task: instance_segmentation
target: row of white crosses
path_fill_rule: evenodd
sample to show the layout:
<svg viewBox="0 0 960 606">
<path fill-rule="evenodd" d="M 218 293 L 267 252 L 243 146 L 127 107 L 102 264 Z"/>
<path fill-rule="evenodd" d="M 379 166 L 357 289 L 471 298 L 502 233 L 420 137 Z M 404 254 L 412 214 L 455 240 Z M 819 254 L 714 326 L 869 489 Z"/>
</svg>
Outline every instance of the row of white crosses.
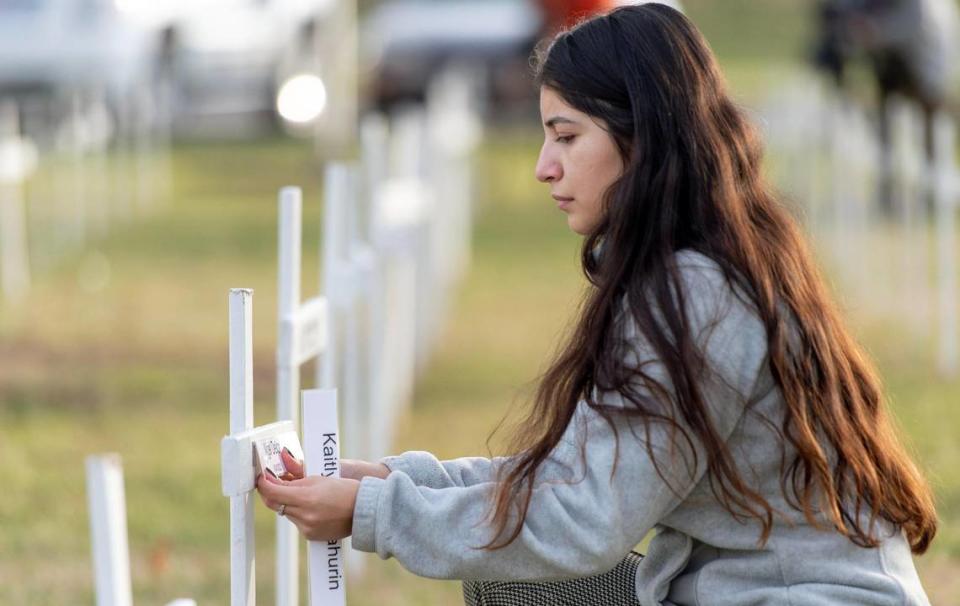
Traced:
<svg viewBox="0 0 960 606">
<path fill-rule="evenodd" d="M 943 376 L 956 376 L 960 370 L 960 331 L 958 327 L 957 206 L 960 199 L 960 172 L 956 166 L 955 123 L 945 112 L 935 117 L 935 161 L 929 165 L 923 153 L 920 109 L 896 98 L 887 105 L 893 147 L 885 158 L 877 140 L 875 121 L 853 102 L 840 98 L 811 75 L 783 85 L 761 115 L 777 170 L 774 178 L 804 213 L 804 219 L 813 236 L 824 243 L 831 264 L 835 265 L 858 298 L 869 298 L 873 305 L 884 305 L 904 323 L 935 339 L 938 368 Z M 878 180 L 886 170 L 891 180 L 896 223 L 874 221 Z M 929 218 L 926 203 L 928 196 L 934 201 L 934 216 Z M 932 219 L 935 246 L 931 246 L 927 234 Z M 931 280 L 929 267 L 932 262 L 936 268 Z"/>
<path fill-rule="evenodd" d="M 0 263 L 4 270 L 2 297 L 9 302 L 16 302 L 29 290 L 30 269 L 42 269 L 60 262 L 67 254 L 85 250 L 108 233 L 112 223 L 146 213 L 170 195 L 169 132 L 156 126 L 156 121 L 142 110 L 149 104 L 138 103 L 136 112 L 129 103 L 109 113 L 103 95 L 74 93 L 65 99 L 28 100 L 19 102 L 0 99 L 0 187 L 3 191 Z"/>
<path fill-rule="evenodd" d="M 388 453 L 397 416 L 410 401 L 419 360 L 425 360 L 438 332 L 438 316 L 467 261 L 470 224 L 469 192 L 450 196 L 440 208 L 438 192 L 467 187 L 469 172 L 466 168 L 470 146 L 434 150 L 432 158 L 461 179 L 438 184 L 419 176 L 414 166 L 389 174 L 387 151 L 392 148 L 384 119 L 374 116 L 365 120 L 361 129 L 363 163 L 359 171 L 345 164 L 331 164 L 326 171 L 322 267 L 324 295 L 301 301 L 300 266 L 302 193 L 296 188 L 284 188 L 279 195 L 279 265 L 277 377 L 277 423 L 255 428 L 251 417 L 232 414 L 231 435 L 224 439 L 225 445 L 298 426 L 296 406 L 301 365 L 317 360 L 315 384 L 328 390 L 335 387 L 343 422 L 343 452 L 347 457 L 374 460 Z M 245 459 L 243 472 L 234 471 L 235 448 L 224 448 L 224 494 L 231 497 L 232 604 L 251 604 L 253 592 L 252 472 Z M 277 519 L 277 605 L 298 605 L 298 536 L 295 527 L 283 518 Z M 414 113 L 400 119 L 395 138 L 405 160 L 423 152 L 423 139 L 416 129 L 424 120 Z M 363 571 L 363 555 L 349 548 L 349 538 L 338 553 L 355 578 Z M 340 602 L 342 596 L 311 595 L 311 604 Z M 310 563 L 313 577 L 329 574 Z M 252 296 L 246 290 L 232 292 L 233 299 Z M 228 477 L 241 475 L 245 479 L 228 487 Z M 319 579 L 311 578 L 311 591 L 323 586 Z M 309 467 L 308 428 L 303 431 Z M 232 327 L 241 320 L 232 311 Z M 240 367 L 232 363 L 232 373 Z"/>
<path fill-rule="evenodd" d="M 314 420 L 302 419 L 307 473 L 323 468 L 324 451 L 310 440 L 334 427 L 338 397 L 343 416 L 345 456 L 375 460 L 388 453 L 397 416 L 412 396 L 417 360 L 426 360 L 452 289 L 468 263 L 471 224 L 469 155 L 479 138 L 479 123 L 466 105 L 468 80 L 454 72 L 434 88 L 429 119 L 412 112 L 400 119 L 391 139 L 385 118 L 369 116 L 361 126 L 362 165 L 331 164 L 326 171 L 322 258 L 324 294 L 301 301 L 302 192 L 296 187 L 283 188 L 278 195 L 279 239 L 277 378 L 277 422 L 254 428 L 252 397 L 252 290 L 234 288 L 230 295 L 230 433 L 222 442 L 222 493 L 230 498 L 231 605 L 253 605 L 255 592 L 253 441 L 299 429 L 300 367 L 316 361 L 316 385 L 326 389 L 304 393 L 316 399 Z M 88 473 L 98 606 L 127 606 L 131 602 L 125 509 L 119 458 L 114 455 L 91 456 Z M 342 575 L 344 558 L 355 579 L 363 572 L 363 555 L 349 548 L 349 540 L 334 545 L 310 544 L 311 605 L 343 604 L 343 586 L 328 564 L 333 560 Z M 276 604 L 287 606 L 299 604 L 299 538 L 295 527 L 282 517 L 277 519 Z M 438 171 L 427 175 L 409 161 L 414 154 L 421 159 L 427 154 Z M 408 162 L 407 166 L 390 170 L 392 149 Z M 442 130 L 451 140 L 431 141 Z"/>
<path fill-rule="evenodd" d="M 169 125 L 158 118 L 148 90 L 144 89 L 136 95 L 142 98 L 134 102 L 127 98 L 111 112 L 101 91 L 83 95 L 76 93 L 71 95 L 66 109 L 55 132 L 47 136 L 52 138 L 48 155 L 53 191 L 39 192 L 37 197 L 56 206 L 67 221 L 58 227 L 59 235 L 69 247 L 82 248 L 92 241 L 106 236 L 113 223 L 147 213 L 162 200 L 169 198 L 172 185 L 169 153 L 170 139 Z"/>
<path fill-rule="evenodd" d="M 253 509 L 255 501 L 252 450 L 254 441 L 297 430 L 300 366 L 317 360 L 317 385 L 328 387 L 342 381 L 346 442 L 354 444 L 352 456 L 365 456 L 359 446 L 391 439 L 384 423 L 396 416 L 399 399 L 361 401 L 361 389 L 365 397 L 385 396 L 394 385 L 412 383 L 415 332 L 412 300 L 416 290 L 415 284 L 397 281 L 374 286 L 375 275 L 413 278 L 415 252 L 392 248 L 385 251 L 393 257 L 378 267 L 372 263 L 372 253 L 354 243 L 354 254 L 346 254 L 350 217 L 355 213 L 355 179 L 346 165 L 332 165 L 326 173 L 326 216 L 324 234 L 324 290 L 329 294 L 300 302 L 300 265 L 302 193 L 297 187 L 282 188 L 279 197 L 279 261 L 277 375 L 277 422 L 254 428 L 252 394 L 252 290 L 235 288 L 230 294 L 230 433 L 222 443 L 222 491 L 231 500 L 231 604 L 253 604 L 255 584 Z M 130 604 L 130 578 L 122 472 L 118 455 L 102 455 L 88 458 L 88 485 L 98 606 L 125 606 Z M 289 521 L 277 518 L 276 604 L 299 604 L 299 532 Z M 407 313 L 387 313 L 386 300 L 374 305 L 372 293 L 394 297 Z M 346 553 L 355 575 L 363 569 L 360 554 L 338 546 L 338 562 Z M 366 299 L 366 348 L 361 342 L 361 298 Z M 398 234 L 390 234 L 387 243 L 415 242 Z M 375 378 L 369 370 L 379 363 L 382 372 Z M 305 452 L 311 452 L 304 426 Z M 378 451 L 386 451 L 387 444 L 380 444 Z M 361 359 L 364 350 L 371 358 Z M 409 227 L 397 224 L 398 231 Z"/>
<path fill-rule="evenodd" d="M 299 303 L 300 192 L 287 188 L 280 195 L 280 324 L 278 350 L 278 418 L 296 422 L 295 407 L 299 366 L 324 353 L 317 367 L 316 385 L 337 388 L 343 423 L 343 451 L 351 458 L 377 459 L 388 454 L 397 417 L 410 401 L 418 368 L 427 358 L 437 336 L 450 293 L 467 264 L 471 216 L 468 159 L 478 134 L 459 132 L 448 123 L 443 124 L 450 136 L 464 135 L 456 148 L 434 149 L 430 161 L 449 170 L 437 172 L 445 181 L 418 176 L 414 165 L 389 173 L 388 149 L 398 149 L 405 161 L 424 153 L 422 131 L 416 130 L 423 118 L 412 113 L 400 118 L 391 146 L 386 121 L 374 115 L 365 120 L 361 128 L 362 166 L 359 172 L 344 165 L 331 165 L 326 172 L 323 250 L 323 296 Z M 284 520 L 277 520 L 277 605 L 297 604 L 297 537 L 295 528 Z M 344 548 L 348 568 L 356 579 L 364 569 L 363 555 L 349 548 L 349 539 Z M 473 127 L 468 113 L 460 127 Z"/>
</svg>

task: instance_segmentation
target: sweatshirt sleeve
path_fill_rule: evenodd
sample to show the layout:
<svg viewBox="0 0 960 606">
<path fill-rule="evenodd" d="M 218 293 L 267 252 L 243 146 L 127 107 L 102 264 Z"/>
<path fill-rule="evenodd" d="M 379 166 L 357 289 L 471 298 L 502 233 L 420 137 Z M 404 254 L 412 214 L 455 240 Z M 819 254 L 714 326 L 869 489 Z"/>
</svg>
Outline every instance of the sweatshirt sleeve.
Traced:
<svg viewBox="0 0 960 606">
<path fill-rule="evenodd" d="M 555 580 L 598 574 L 609 570 L 691 491 L 707 469 L 705 451 L 691 433 L 698 464 L 691 468 L 689 452 L 677 457 L 669 445 L 668 430 L 654 422 L 647 433 L 642 424 L 623 415 L 611 415 L 612 424 L 581 400 L 565 434 L 537 476 L 526 518 L 516 539 L 506 547 L 492 551 L 478 548 L 492 539 L 492 530 L 486 518 L 494 483 L 483 480 L 479 471 L 487 464 L 467 465 L 469 473 L 445 469 L 428 485 L 419 485 L 414 479 L 425 479 L 419 470 L 411 477 L 400 465 L 385 479 L 366 477 L 361 482 L 354 511 L 352 544 L 355 549 L 376 553 L 383 559 L 394 557 L 411 572 L 426 577 L 448 579 Z M 682 270 L 695 336 L 715 371 L 702 386 L 714 428 L 726 440 L 742 416 L 766 353 L 765 331 L 756 316 L 728 289 L 718 269 L 695 265 Z M 667 378 L 662 364 L 651 359 L 644 371 Z M 661 472 L 669 479 L 669 485 L 659 476 L 647 451 L 648 442 L 655 453 Z M 616 395 L 600 394 L 602 403 L 622 407 Z"/>
</svg>

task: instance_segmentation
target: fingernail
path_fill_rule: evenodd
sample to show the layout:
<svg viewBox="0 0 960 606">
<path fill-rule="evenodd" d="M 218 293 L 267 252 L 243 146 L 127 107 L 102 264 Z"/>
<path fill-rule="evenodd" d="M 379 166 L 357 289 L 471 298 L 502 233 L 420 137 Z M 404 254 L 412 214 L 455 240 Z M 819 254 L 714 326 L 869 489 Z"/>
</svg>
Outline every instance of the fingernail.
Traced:
<svg viewBox="0 0 960 606">
<path fill-rule="evenodd" d="M 269 468 L 266 468 L 265 470 L 271 477 L 276 478 L 277 478 L 276 474 Z"/>
</svg>

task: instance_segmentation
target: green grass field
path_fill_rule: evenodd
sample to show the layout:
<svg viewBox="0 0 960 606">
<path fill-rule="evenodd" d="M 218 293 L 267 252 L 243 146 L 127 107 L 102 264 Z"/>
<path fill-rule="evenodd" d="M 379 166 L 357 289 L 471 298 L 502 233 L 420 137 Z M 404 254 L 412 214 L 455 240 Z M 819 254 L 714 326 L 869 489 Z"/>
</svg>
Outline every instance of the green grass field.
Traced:
<svg viewBox="0 0 960 606">
<path fill-rule="evenodd" d="M 305 186 L 304 294 L 317 291 L 320 171 L 305 144 L 280 140 L 246 143 L 196 144 L 175 148 L 173 200 L 141 220 L 123 224 L 87 251 L 63 258 L 35 277 L 34 288 L 21 306 L 0 306 L 0 457 L 6 468 L 0 514 L 0 604 L 61 605 L 94 602 L 83 459 L 88 453 L 120 452 L 124 463 L 135 601 L 158 605 L 179 596 L 195 597 L 200 604 L 226 604 L 229 592 L 228 501 L 220 495 L 219 440 L 228 429 L 227 292 L 230 287 L 254 287 L 256 422 L 274 420 L 276 189 L 289 183 Z M 450 321 L 429 369 L 418 384 L 414 406 L 400 424 L 395 451 L 424 448 L 444 458 L 488 453 L 487 437 L 502 417 L 520 409 L 565 328 L 583 286 L 577 267 L 579 243 L 532 174 L 538 146 L 537 134 L 492 132 L 476 159 L 477 216 L 471 270 L 456 295 Z M 889 313 L 888 292 L 858 293 L 836 277 L 834 284 L 856 332 L 878 364 L 907 442 L 936 488 L 943 527 L 929 554 L 916 560 L 933 604 L 960 603 L 960 479 L 954 471 L 960 464 L 960 384 L 936 377 L 930 331 L 921 336 Z M 771 1 L 759 15 L 746 10 L 747 2 L 686 2 L 716 48 L 738 92 L 747 99 L 779 76 L 751 60 L 759 47 L 771 46 L 770 62 L 787 62 L 803 35 L 788 26 L 801 10 L 786 0 Z M 416 578 L 394 562 L 368 557 L 368 575 L 347 585 L 352 606 L 454 604 L 460 599 L 460 584 Z M 258 506 L 258 600 L 273 602 L 273 514 Z M 93 286 L 84 277 L 93 263 L 102 271 L 106 260 L 109 280 Z M 866 245 L 880 249 L 896 244 L 897 234 L 879 234 Z"/>
</svg>

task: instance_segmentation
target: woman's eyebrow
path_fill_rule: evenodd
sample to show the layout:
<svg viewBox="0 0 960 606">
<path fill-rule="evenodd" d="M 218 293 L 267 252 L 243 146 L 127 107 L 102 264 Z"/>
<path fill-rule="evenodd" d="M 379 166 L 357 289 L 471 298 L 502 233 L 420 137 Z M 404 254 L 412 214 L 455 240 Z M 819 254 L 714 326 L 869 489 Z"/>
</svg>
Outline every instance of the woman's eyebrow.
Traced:
<svg viewBox="0 0 960 606">
<path fill-rule="evenodd" d="M 551 128 L 559 123 L 572 124 L 577 124 L 577 122 L 567 118 L 560 116 L 554 116 L 543 123 L 547 128 Z"/>
</svg>

